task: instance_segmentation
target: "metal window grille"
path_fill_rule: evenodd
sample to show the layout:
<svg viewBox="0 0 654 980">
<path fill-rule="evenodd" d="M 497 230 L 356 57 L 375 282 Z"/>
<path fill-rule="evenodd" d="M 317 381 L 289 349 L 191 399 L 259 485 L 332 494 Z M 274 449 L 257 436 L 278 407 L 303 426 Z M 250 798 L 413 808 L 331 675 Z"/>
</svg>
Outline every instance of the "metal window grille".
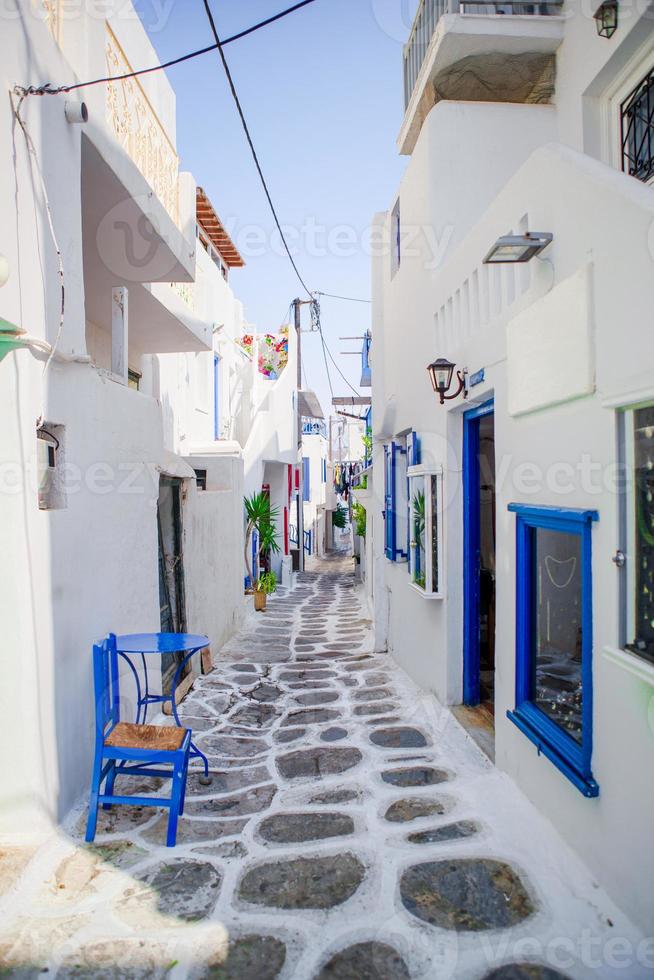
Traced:
<svg viewBox="0 0 654 980">
<path fill-rule="evenodd" d="M 624 101 L 621 106 L 621 128 L 623 171 L 640 180 L 646 182 L 654 178 L 654 66 Z"/>
</svg>

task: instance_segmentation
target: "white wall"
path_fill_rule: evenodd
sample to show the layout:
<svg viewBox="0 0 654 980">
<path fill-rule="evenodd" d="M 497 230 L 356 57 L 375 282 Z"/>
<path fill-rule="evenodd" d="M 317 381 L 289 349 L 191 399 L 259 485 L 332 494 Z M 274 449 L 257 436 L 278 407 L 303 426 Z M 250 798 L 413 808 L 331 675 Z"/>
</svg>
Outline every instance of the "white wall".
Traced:
<svg viewBox="0 0 654 980">
<path fill-rule="evenodd" d="M 90 121 L 86 128 L 66 123 L 60 97 L 29 98 L 21 106 L 42 170 L 64 267 L 66 315 L 59 337 L 60 286 L 57 261 L 38 180 L 7 97 L 0 108 L 0 252 L 8 261 L 10 278 L 0 291 L 0 314 L 36 337 L 57 344 L 57 356 L 44 376 L 44 358 L 27 350 L 12 352 L 0 362 L 0 410 L 5 421 L 0 434 L 0 545 L 5 560 L 0 567 L 0 589 L 5 605 L 5 641 L 12 654 L 0 698 L 3 737 L 0 750 L 0 830 L 27 834 L 61 818 L 76 799 L 88 791 L 93 742 L 92 642 L 111 630 L 117 633 L 160 630 L 156 505 L 160 473 L 190 477 L 191 469 L 170 450 L 190 456 L 213 438 L 211 405 L 201 406 L 212 394 L 193 371 L 201 362 L 211 370 L 212 355 L 146 355 L 129 363 L 144 371 L 144 390 L 139 393 L 102 375 L 89 363 L 61 362 L 61 356 L 86 358 L 88 340 L 102 367 L 108 365 L 106 335 L 87 315 L 88 304 L 100 299 L 86 282 L 82 251 L 82 136 L 86 133 L 100 149 L 103 179 L 120 181 L 136 215 L 144 200 L 161 218 L 161 241 L 181 279 L 195 268 L 194 243 L 177 230 L 105 123 L 104 88 L 89 90 Z M 238 625 L 242 603 L 243 463 L 237 443 L 228 461 L 211 449 L 193 459 L 209 472 L 210 489 L 200 496 L 187 478 L 184 522 L 189 626 L 208 633 L 216 645 Z M 72 65 L 86 78 L 105 74 L 104 22 L 81 12 L 63 23 L 63 47 L 72 60 L 69 65 L 45 25 L 19 5 L 19 17 L 5 17 L 0 38 L 0 74 L 6 94 L 15 84 L 74 78 Z M 39 419 L 63 428 L 65 509 L 39 511 L 36 478 L 36 426 Z M 271 440 L 272 417 L 260 429 L 249 467 L 262 469 L 261 452 L 270 445 L 294 457 L 292 383 L 285 381 L 283 395 L 265 392 L 274 413 L 284 405 L 277 441 Z M 239 333 L 241 305 L 221 285 L 207 291 L 207 304 L 225 319 L 224 338 L 218 335 L 217 348 Z M 175 102 L 164 75 L 158 74 L 146 86 L 169 136 L 174 137 Z M 155 57 L 137 18 L 126 18 L 131 56 L 142 65 Z M 186 233 L 194 224 L 193 181 L 182 180 L 180 224 Z M 254 386 L 248 361 L 245 392 Z M 245 396 L 248 424 L 254 408 Z"/>
<path fill-rule="evenodd" d="M 243 464 L 241 458 L 195 455 L 187 457 L 187 462 L 196 469 L 207 469 L 207 489 L 201 492 L 190 480 L 184 510 L 184 542 L 188 628 L 190 632 L 206 633 L 211 639 L 211 650 L 216 653 L 242 624 L 244 611 L 243 580 L 243 556 L 244 538 L 243 515 Z"/>
<path fill-rule="evenodd" d="M 654 352 L 647 326 L 654 301 L 652 254 L 647 244 L 654 222 L 654 191 L 592 160 L 555 144 L 536 151 L 502 190 L 433 280 L 424 273 L 405 285 L 385 282 L 374 303 L 383 305 L 382 331 L 376 326 L 373 351 L 373 419 L 377 440 L 374 487 L 384 487 L 379 442 L 412 426 L 423 436 L 423 453 L 445 465 L 445 552 L 447 591 L 445 602 L 426 602 L 409 587 L 406 568 L 383 560 L 383 523 L 375 521 L 376 600 L 385 587 L 390 599 L 388 643 L 398 661 L 425 687 L 450 704 L 461 700 L 462 656 L 462 582 L 461 417 L 464 408 L 494 395 L 497 474 L 497 600 L 496 741 L 497 764 L 506 770 L 571 843 L 623 909 L 645 929 L 652 929 L 650 885 L 654 868 L 648 816 L 654 805 L 654 752 L 648 716 L 652 684 L 604 654 L 618 646 L 618 583 L 612 557 L 620 543 L 617 496 L 601 483 L 591 487 L 583 476 L 583 457 L 588 456 L 600 474 L 608 474 L 617 457 L 615 401 L 654 400 Z M 601 788 L 598 800 L 587 800 L 505 717 L 515 703 L 515 518 L 506 508 L 514 501 L 598 509 L 601 518 L 593 530 L 594 670 L 594 736 L 593 773 Z M 544 258 L 523 269 L 488 270 L 480 261 L 497 236 L 519 226 L 526 218 L 527 227 L 554 231 L 555 241 Z M 444 355 L 472 372 L 485 367 L 486 381 L 471 392 L 471 402 L 438 406 L 424 367 L 436 355 Z M 412 301 L 431 310 L 433 332 L 423 333 L 420 321 L 401 313 Z M 525 489 L 521 467 L 535 462 L 546 475 Z M 539 322 L 538 351 L 515 340 Z M 556 492 L 562 465 L 574 475 L 567 493 Z M 556 370 L 560 358 L 570 358 L 575 371 Z M 571 337 L 588 338 L 573 349 L 568 342 Z M 393 391 L 393 412 L 383 413 Z M 383 628 L 383 611 L 378 607 L 377 620 Z"/>
<path fill-rule="evenodd" d="M 309 459 L 310 482 L 309 489 L 309 500 L 303 502 L 304 522 L 304 531 L 311 530 L 313 537 L 313 554 L 323 555 L 325 549 L 325 508 L 327 493 L 327 485 L 323 478 L 323 461 L 326 462 L 327 450 L 327 442 L 325 438 L 319 435 L 308 435 L 304 434 L 302 440 L 302 456 Z"/>
</svg>

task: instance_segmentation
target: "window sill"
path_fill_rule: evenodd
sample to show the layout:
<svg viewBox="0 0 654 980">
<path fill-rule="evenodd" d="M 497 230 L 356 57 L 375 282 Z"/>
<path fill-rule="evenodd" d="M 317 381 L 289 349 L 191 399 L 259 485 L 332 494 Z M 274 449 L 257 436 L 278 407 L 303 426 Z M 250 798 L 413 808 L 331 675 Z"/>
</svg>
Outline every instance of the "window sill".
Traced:
<svg viewBox="0 0 654 980">
<path fill-rule="evenodd" d="M 536 710 L 532 706 L 531 710 L 523 711 L 520 707 L 512 711 L 507 711 L 507 718 L 538 748 L 538 755 L 542 754 L 552 762 L 571 783 L 587 798 L 596 798 L 599 794 L 599 786 L 593 778 L 583 776 L 551 745 L 546 736 L 532 720 L 531 714 L 536 715 Z"/>
<path fill-rule="evenodd" d="M 654 687 L 654 666 L 644 659 L 625 650 L 607 646 L 603 648 L 603 655 L 606 659 L 622 668 L 640 680 Z"/>
<path fill-rule="evenodd" d="M 428 593 L 423 589 L 415 583 L 409 581 L 410 588 L 421 596 L 421 598 L 428 600 L 443 600 L 444 598 L 443 593 Z"/>
</svg>

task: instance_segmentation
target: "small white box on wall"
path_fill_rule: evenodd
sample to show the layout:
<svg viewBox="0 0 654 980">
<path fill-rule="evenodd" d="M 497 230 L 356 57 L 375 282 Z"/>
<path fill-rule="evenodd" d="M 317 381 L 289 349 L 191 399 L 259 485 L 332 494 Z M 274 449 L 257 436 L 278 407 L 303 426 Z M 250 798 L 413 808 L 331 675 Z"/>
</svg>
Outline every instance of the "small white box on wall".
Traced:
<svg viewBox="0 0 654 980">
<path fill-rule="evenodd" d="M 510 415 L 519 415 L 561 403 L 593 393 L 595 389 L 595 365 L 593 340 L 591 291 L 592 277 L 592 266 L 588 265 L 561 283 L 507 323 L 508 406 Z"/>
</svg>

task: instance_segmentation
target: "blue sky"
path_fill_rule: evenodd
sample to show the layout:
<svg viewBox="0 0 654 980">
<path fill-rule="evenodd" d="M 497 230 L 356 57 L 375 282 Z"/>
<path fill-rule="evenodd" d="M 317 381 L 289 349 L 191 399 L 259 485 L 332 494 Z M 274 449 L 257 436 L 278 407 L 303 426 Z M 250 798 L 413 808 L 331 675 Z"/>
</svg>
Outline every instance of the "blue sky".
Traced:
<svg viewBox="0 0 654 980">
<path fill-rule="evenodd" d="M 370 261 L 365 249 L 365 234 L 374 212 L 388 208 L 406 162 L 396 152 L 395 140 L 402 118 L 401 52 L 416 4 L 415 0 L 317 0 L 311 5 L 224 49 L 282 225 L 290 225 L 294 257 L 309 288 L 361 298 L 370 297 Z M 177 94 L 177 141 L 182 169 L 193 171 L 246 257 L 246 269 L 232 271 L 231 284 L 244 303 L 248 319 L 260 330 L 275 330 L 283 321 L 291 299 L 302 293 L 289 261 L 285 258 L 216 52 L 168 70 L 168 76 Z M 213 42 L 202 0 L 180 0 L 164 4 L 145 0 L 135 3 L 161 61 Z M 324 298 L 322 323 L 326 339 L 344 374 L 356 385 L 359 365 L 357 358 L 339 356 L 340 350 L 354 350 L 359 344 L 338 337 L 360 335 L 370 324 L 370 306 Z M 217 28 L 224 38 L 291 5 L 291 0 L 211 0 Z M 331 406 L 318 334 L 303 335 L 303 350 L 308 386 L 317 391 L 327 415 Z M 335 395 L 352 393 L 332 368 Z M 154 11 L 166 9 L 162 27 Z"/>
</svg>

